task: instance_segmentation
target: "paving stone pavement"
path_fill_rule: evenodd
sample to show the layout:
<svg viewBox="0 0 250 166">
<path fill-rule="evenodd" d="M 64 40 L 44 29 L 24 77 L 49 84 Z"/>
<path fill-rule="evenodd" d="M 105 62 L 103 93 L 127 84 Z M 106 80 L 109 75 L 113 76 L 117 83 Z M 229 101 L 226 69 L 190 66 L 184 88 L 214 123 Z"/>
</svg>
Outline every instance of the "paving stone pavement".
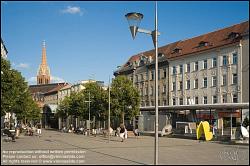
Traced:
<svg viewBox="0 0 250 166">
<path fill-rule="evenodd" d="M 40 165 L 55 164 L 65 165 L 80 164 L 117 165 L 123 164 L 132 165 L 151 165 L 154 161 L 154 137 L 148 136 L 141 136 L 138 138 L 130 137 L 123 142 L 122 143 L 120 137 L 111 137 L 110 143 L 107 138 L 102 137 L 104 136 L 91 136 L 79 135 L 71 133 L 62 133 L 58 131 L 48 130 L 42 130 L 42 137 L 21 135 L 15 142 L 5 142 L 1 137 L 1 165 L 21 164 L 23 165 L 42 164 Z M 245 164 L 249 165 L 249 146 L 241 145 L 231 145 L 209 142 L 194 140 L 174 138 L 159 137 L 159 164 L 173 165 L 180 164 L 205 165 L 213 165 L 217 164 L 222 165 L 228 164 L 232 165 Z"/>
</svg>

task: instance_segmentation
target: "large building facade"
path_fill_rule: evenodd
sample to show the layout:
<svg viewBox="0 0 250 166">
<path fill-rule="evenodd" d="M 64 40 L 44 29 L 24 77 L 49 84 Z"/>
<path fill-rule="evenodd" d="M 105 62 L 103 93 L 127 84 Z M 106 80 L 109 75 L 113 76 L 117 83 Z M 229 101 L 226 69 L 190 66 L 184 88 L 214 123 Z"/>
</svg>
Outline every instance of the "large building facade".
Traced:
<svg viewBox="0 0 250 166">
<path fill-rule="evenodd" d="M 44 128 L 52 127 L 53 128 L 58 128 L 58 121 L 55 117 L 56 110 L 58 105 L 58 93 L 60 89 L 66 87 L 64 86 L 68 86 L 68 83 L 53 83 L 51 84 L 31 85 L 29 86 L 29 90 L 31 94 L 33 99 L 38 105 L 40 109 L 40 113 L 42 114 L 42 118 L 41 118 L 40 122 Z"/>
<path fill-rule="evenodd" d="M 85 85 L 88 83 L 96 83 L 100 86 L 105 90 L 107 90 L 107 87 L 104 86 L 104 82 L 103 81 L 89 80 L 83 80 L 76 83 L 72 84 L 70 84 L 64 87 L 58 91 L 58 104 L 60 104 L 63 99 L 67 96 L 71 96 L 69 95 L 74 92 L 74 93 L 78 93 L 83 90 L 85 89 Z"/>
<path fill-rule="evenodd" d="M 172 106 L 179 105 L 227 103 L 249 103 L 249 22 L 248 21 L 199 36 L 190 39 L 178 41 L 159 48 L 159 55 L 158 53 L 159 65 L 158 75 L 159 84 L 158 88 L 159 92 L 159 106 L 163 106 L 167 105 Z M 139 91 L 141 95 L 141 107 L 155 106 L 154 95 L 155 63 L 155 53 L 153 49 L 133 56 L 121 67 L 114 73 L 115 76 L 124 75 L 131 79 L 134 85 Z"/>
</svg>

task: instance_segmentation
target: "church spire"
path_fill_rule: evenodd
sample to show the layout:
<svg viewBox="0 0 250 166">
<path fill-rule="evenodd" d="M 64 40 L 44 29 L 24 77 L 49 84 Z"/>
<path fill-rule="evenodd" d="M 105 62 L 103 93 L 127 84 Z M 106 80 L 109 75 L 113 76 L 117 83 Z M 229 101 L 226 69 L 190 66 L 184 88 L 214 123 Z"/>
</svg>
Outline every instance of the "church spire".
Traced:
<svg viewBox="0 0 250 166">
<path fill-rule="evenodd" d="M 45 41 L 43 41 L 42 48 L 42 61 L 39 67 L 37 75 L 37 82 L 38 86 L 40 84 L 49 84 L 50 82 L 50 70 L 47 64 L 46 53 L 46 48 Z"/>
<path fill-rule="evenodd" d="M 46 49 L 45 40 L 43 41 L 42 50 L 42 65 L 47 65 L 46 53 Z"/>
</svg>

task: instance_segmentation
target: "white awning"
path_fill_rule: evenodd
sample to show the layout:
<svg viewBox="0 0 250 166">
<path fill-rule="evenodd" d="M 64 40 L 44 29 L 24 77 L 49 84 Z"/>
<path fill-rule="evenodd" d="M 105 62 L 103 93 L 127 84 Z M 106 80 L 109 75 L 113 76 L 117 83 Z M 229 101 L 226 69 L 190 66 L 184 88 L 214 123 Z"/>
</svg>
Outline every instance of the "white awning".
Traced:
<svg viewBox="0 0 250 166">
<path fill-rule="evenodd" d="M 231 111 L 233 109 L 249 109 L 249 103 L 224 103 L 220 104 L 203 104 L 187 105 L 183 105 L 165 106 L 158 106 L 158 109 L 161 110 L 203 110 L 218 109 Z M 155 106 L 150 106 L 146 107 L 140 107 L 140 111 L 146 111 L 155 110 Z"/>
</svg>

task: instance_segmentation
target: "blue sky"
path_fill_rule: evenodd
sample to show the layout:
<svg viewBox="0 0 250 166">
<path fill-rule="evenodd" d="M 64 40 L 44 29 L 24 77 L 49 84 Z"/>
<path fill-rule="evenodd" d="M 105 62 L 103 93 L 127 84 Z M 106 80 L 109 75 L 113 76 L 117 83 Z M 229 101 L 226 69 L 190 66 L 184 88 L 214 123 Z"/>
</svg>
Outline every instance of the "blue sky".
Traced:
<svg viewBox="0 0 250 166">
<path fill-rule="evenodd" d="M 1 36 L 8 50 L 8 59 L 12 62 L 12 67 L 20 71 L 27 81 L 31 84 L 36 84 L 36 76 L 38 67 L 41 61 L 42 41 L 46 40 L 47 55 L 47 59 L 54 82 L 59 81 L 63 81 L 74 83 L 80 80 L 94 79 L 103 81 L 107 84 L 110 76 L 112 76 L 117 66 L 124 64 L 131 56 L 154 48 L 151 37 L 143 34 L 137 34 L 136 39 L 132 39 L 130 32 L 128 28 L 128 23 L 124 16 L 126 13 L 136 11 L 144 14 L 144 18 L 140 24 L 141 28 L 152 30 L 154 29 L 154 2 L 147 1 L 135 2 L 130 1 L 118 2 L 113 1 L 105 2 L 98 1 L 94 2 L 72 2 L 68 1 L 56 2 L 21 2 L 1 1 Z M 158 16 L 159 30 L 161 34 L 159 37 L 159 47 L 176 41 L 190 38 L 233 25 L 244 21 L 249 20 L 249 1 L 196 2 L 160 1 L 158 4 Z"/>
</svg>

